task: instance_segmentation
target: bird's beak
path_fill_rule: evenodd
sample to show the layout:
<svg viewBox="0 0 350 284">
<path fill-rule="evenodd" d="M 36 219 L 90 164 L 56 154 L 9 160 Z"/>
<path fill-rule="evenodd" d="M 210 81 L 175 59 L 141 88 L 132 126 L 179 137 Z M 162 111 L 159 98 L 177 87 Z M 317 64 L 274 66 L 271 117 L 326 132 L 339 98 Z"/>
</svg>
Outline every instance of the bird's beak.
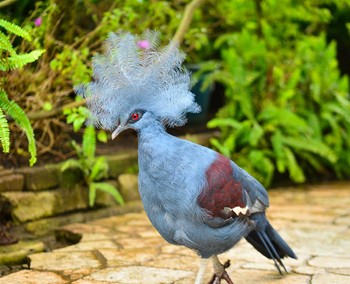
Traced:
<svg viewBox="0 0 350 284">
<path fill-rule="evenodd" d="M 128 127 L 124 125 L 122 125 L 120 124 L 113 132 L 111 136 L 112 136 L 112 140 L 116 138 L 120 133 L 127 129 L 128 129 Z"/>
</svg>

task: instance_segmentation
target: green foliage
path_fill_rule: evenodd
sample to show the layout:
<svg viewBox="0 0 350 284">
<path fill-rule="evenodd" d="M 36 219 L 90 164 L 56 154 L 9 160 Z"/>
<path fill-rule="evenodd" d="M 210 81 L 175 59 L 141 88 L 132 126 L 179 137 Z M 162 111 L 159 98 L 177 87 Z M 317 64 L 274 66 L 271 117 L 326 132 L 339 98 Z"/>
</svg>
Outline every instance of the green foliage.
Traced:
<svg viewBox="0 0 350 284">
<path fill-rule="evenodd" d="M 327 43 L 325 33 L 317 33 L 317 28 L 331 19 L 330 11 L 312 0 L 306 5 L 297 5 L 288 0 L 280 2 L 270 0 L 265 2 L 257 1 L 261 6 L 253 6 L 253 0 L 244 5 L 234 1 L 224 1 L 219 5 L 235 15 L 237 29 L 222 35 L 215 41 L 215 47 L 220 50 L 222 60 L 217 63 L 209 79 L 219 82 L 225 86 L 226 104 L 208 124 L 208 128 L 218 128 L 222 131 L 220 137 L 211 140 L 213 146 L 226 155 L 231 156 L 237 163 L 255 176 L 267 187 L 279 176 L 289 175 L 290 180 L 297 183 L 305 182 L 310 176 L 329 175 L 334 173 L 339 177 L 350 177 L 350 139 L 348 134 L 350 129 L 350 108 L 348 78 L 340 76 L 336 58 L 336 46 L 334 42 Z M 308 33 L 300 32 L 303 27 Z M 255 9 L 257 14 L 251 14 Z"/>
<path fill-rule="evenodd" d="M 76 132 L 79 131 L 87 120 L 89 116 L 89 112 L 87 108 L 83 106 L 79 106 L 79 107 L 68 108 L 64 109 L 63 113 L 66 117 L 66 122 L 73 125 L 73 129 L 75 133 Z M 101 142 L 105 143 L 108 141 L 108 137 L 105 131 L 103 130 L 99 130 L 97 134 L 97 140 Z M 77 102 L 82 100 L 80 97 L 76 97 Z"/>
<path fill-rule="evenodd" d="M 73 140 L 73 146 L 76 151 L 78 156 L 78 160 L 70 159 L 63 163 L 61 167 L 61 171 L 63 172 L 70 169 L 78 169 L 82 171 L 84 178 L 84 180 L 89 189 L 89 205 L 92 206 L 94 205 L 96 198 L 96 194 L 97 190 L 103 191 L 108 193 L 113 196 L 118 203 L 122 205 L 124 204 L 124 200 L 115 186 L 106 182 L 101 182 L 102 179 L 107 178 L 108 174 L 108 165 L 107 161 L 105 157 L 95 157 L 96 147 L 96 135 L 95 130 L 91 125 L 85 128 L 83 136 L 82 146 L 80 146 Z"/>
<path fill-rule="evenodd" d="M 28 150 L 31 155 L 30 162 L 29 160 L 31 166 L 35 164 L 36 160 L 36 148 L 33 130 L 29 120 L 21 107 L 14 101 L 9 99 L 7 93 L 0 87 L 0 139 L 4 153 L 8 153 L 10 150 L 10 131 L 7 119 L 4 113 L 12 117 L 15 122 L 22 128 L 26 135 L 28 140 Z M 35 61 L 43 54 L 44 50 L 36 50 L 23 54 L 18 54 L 12 44 L 8 35 L 0 31 L 0 71 L 7 71 L 20 68 L 27 64 Z M 0 26 L 6 31 L 22 38 L 30 42 L 31 38 L 30 35 L 22 28 L 12 23 L 2 19 L 0 19 Z"/>
</svg>

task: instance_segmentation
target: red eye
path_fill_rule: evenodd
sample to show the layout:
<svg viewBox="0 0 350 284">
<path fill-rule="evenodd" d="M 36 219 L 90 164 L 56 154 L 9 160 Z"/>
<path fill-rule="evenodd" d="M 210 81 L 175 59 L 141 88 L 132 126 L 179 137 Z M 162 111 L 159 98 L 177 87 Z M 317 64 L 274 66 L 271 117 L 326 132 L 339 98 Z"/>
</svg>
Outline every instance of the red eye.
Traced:
<svg viewBox="0 0 350 284">
<path fill-rule="evenodd" d="M 133 121 L 137 121 L 139 118 L 139 114 L 138 113 L 134 113 L 131 115 L 131 118 Z"/>
</svg>

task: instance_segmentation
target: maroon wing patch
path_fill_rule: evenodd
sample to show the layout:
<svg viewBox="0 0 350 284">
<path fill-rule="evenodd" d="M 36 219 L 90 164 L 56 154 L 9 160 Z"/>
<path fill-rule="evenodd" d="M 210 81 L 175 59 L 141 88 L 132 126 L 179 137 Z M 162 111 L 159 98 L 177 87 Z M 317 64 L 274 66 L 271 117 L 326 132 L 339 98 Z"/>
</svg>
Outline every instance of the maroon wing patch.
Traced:
<svg viewBox="0 0 350 284">
<path fill-rule="evenodd" d="M 236 181 L 233 176 L 233 171 L 229 159 L 219 153 L 217 158 L 209 167 L 206 172 L 206 185 L 198 197 L 197 201 L 200 207 L 207 210 L 212 217 L 220 217 L 224 219 L 244 215 L 249 215 L 248 211 L 243 187 L 240 182 Z"/>
</svg>

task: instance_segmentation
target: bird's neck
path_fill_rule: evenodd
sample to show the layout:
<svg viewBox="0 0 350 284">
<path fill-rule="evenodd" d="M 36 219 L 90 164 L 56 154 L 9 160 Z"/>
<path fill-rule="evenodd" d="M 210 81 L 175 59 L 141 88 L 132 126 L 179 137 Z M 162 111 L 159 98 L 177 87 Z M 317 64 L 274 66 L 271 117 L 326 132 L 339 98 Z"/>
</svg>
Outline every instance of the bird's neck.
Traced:
<svg viewBox="0 0 350 284">
<path fill-rule="evenodd" d="M 164 135 L 167 135 L 165 128 L 161 122 L 157 120 L 155 120 L 151 122 L 146 126 L 141 129 L 138 130 L 138 133 L 139 143 L 143 141 L 147 140 Z"/>
</svg>

